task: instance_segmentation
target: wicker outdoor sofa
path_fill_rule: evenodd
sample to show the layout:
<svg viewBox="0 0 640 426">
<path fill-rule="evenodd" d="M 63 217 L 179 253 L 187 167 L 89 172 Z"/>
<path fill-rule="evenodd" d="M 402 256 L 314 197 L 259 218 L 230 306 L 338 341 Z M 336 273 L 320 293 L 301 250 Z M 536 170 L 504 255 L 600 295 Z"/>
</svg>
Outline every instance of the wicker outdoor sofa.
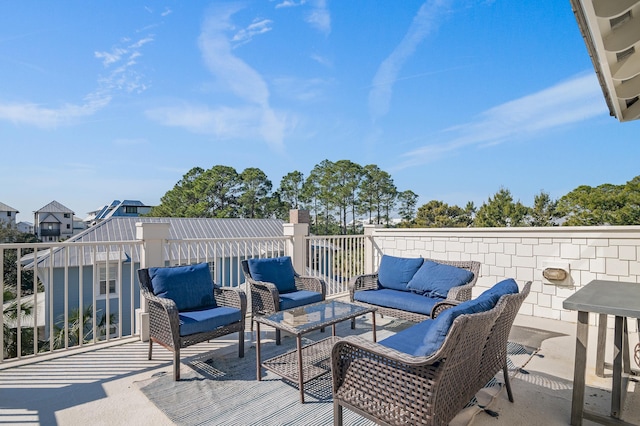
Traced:
<svg viewBox="0 0 640 426">
<path fill-rule="evenodd" d="M 509 399 L 514 402 L 507 372 L 507 340 L 514 319 L 522 303 L 529 293 L 531 282 L 527 282 L 520 292 L 514 280 L 505 280 L 486 291 L 479 297 L 441 311 L 436 317 L 422 322 L 378 343 L 374 343 L 357 336 L 350 336 L 336 343 L 331 351 L 334 413 L 334 425 L 342 425 L 342 411 L 345 407 L 381 425 L 447 425 L 471 400 L 478 391 L 502 368 Z"/>
<path fill-rule="evenodd" d="M 353 277 L 349 286 L 350 302 L 366 306 L 375 306 L 379 314 L 407 320 L 414 322 L 419 322 L 431 317 L 445 306 L 440 304 L 443 300 L 464 301 L 469 300 L 472 295 L 472 289 L 476 283 L 480 272 L 480 263 L 476 261 L 453 261 L 429 259 L 402 259 L 384 255 L 381 261 L 379 271 L 373 274 L 366 274 Z M 438 265 L 451 266 L 471 272 L 472 276 L 466 283 L 449 288 L 446 292 L 431 296 L 424 294 L 417 294 L 409 289 L 396 286 L 392 288 L 384 288 L 379 275 L 384 272 L 385 261 L 389 259 L 411 261 L 418 261 L 418 271 L 421 263 L 433 262 Z M 369 297 L 365 300 L 363 296 L 370 296 L 373 292 L 380 293 L 379 300 L 369 300 Z M 393 303 L 399 301 L 398 305 Z"/>
</svg>

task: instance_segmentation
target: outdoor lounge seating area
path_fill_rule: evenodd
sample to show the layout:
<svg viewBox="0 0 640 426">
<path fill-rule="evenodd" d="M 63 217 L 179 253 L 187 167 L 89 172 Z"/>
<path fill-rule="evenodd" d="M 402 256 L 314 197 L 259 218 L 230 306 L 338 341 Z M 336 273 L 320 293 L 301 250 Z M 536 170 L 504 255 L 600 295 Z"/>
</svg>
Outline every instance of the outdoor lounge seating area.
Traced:
<svg viewBox="0 0 640 426">
<path fill-rule="evenodd" d="M 334 422 L 332 360 L 314 353 L 304 361 L 328 372 L 304 383 L 304 404 L 297 384 L 268 370 L 259 383 L 256 379 L 256 330 L 250 331 L 251 287 L 248 280 L 239 287 L 215 287 L 214 294 L 242 295 L 246 291 L 243 332 L 234 331 L 189 345 L 180 345 L 179 354 L 172 350 L 156 350 L 149 360 L 149 349 L 157 343 L 139 342 L 142 333 L 46 354 L 0 364 L 1 420 L 6 423 L 73 424 L 108 420 L 113 424 L 198 424 L 330 424 Z M 618 230 L 606 228 L 597 243 L 585 238 L 568 239 L 567 232 L 551 230 L 546 238 L 526 240 L 519 234 L 511 239 L 491 240 L 496 234 L 470 238 L 466 245 L 442 246 L 452 250 L 512 252 L 511 258 L 475 253 L 478 273 L 468 301 L 440 297 L 427 318 L 414 321 L 380 312 L 380 307 L 372 307 L 378 315 L 361 315 L 356 318 L 357 326 L 353 330 L 348 319 L 336 324 L 338 345 L 354 341 L 372 352 L 393 352 L 409 365 L 418 358 L 446 366 L 449 361 L 439 362 L 436 358 L 459 347 L 446 337 L 433 353 L 417 353 L 399 344 L 419 342 L 412 333 L 428 333 L 432 325 L 475 303 L 506 276 L 513 276 L 523 298 L 518 315 L 501 310 L 502 324 L 515 324 L 512 328 L 505 326 L 500 330 L 496 323 L 487 337 L 480 358 L 494 364 L 473 362 L 476 352 L 469 357 L 469 363 L 476 365 L 475 373 L 460 369 L 466 378 L 456 378 L 470 392 L 480 387 L 467 406 L 457 410 L 450 425 L 532 424 L 566 425 L 570 422 L 576 342 L 576 321 L 569 315 L 561 320 L 542 317 L 544 307 L 556 305 L 575 293 L 575 289 L 541 282 L 542 268 L 564 266 L 558 262 L 544 263 L 550 254 L 535 255 L 545 248 L 563 247 L 563 255 L 589 255 L 588 245 L 625 243 Z M 613 361 L 613 323 L 605 330 L 609 335 L 606 346 L 599 345 L 597 321 L 587 325 L 591 336 L 585 381 L 585 406 L 589 411 L 609 415 L 611 396 L 611 371 L 605 367 L 604 378 L 595 374 L 595 350 L 603 347 L 608 367 Z M 280 345 L 275 345 L 276 333 L 273 327 L 263 322 L 260 332 L 263 362 L 296 348 L 295 337 L 284 327 Z M 386 247 L 393 257 L 404 259 L 424 257 L 430 259 L 461 258 L 454 253 L 439 255 L 428 246 L 402 251 L 389 249 L 389 231 L 385 231 L 376 246 Z M 640 423 L 637 383 L 633 376 L 628 382 L 629 390 L 621 419 L 632 424 Z M 347 286 L 337 291 L 332 285 L 349 282 L 325 275 L 313 278 L 326 283 L 325 300 L 352 303 Z M 564 269 L 576 288 L 584 287 L 595 275 L 577 269 L 589 262 L 572 263 Z M 347 403 L 343 404 L 343 424 L 367 425 L 374 422 L 355 410 Z M 317 329 L 302 336 L 302 346 L 308 347 L 331 336 Z M 174 301 L 180 330 L 180 314 L 190 311 L 208 311 L 210 301 L 200 298 L 196 306 L 181 310 Z M 627 349 L 634 349 L 638 340 L 635 322 L 629 322 Z M 466 313 L 452 321 L 448 332 L 463 333 L 463 328 L 455 325 L 477 314 Z M 370 256 L 374 262 L 363 270 L 380 277 L 381 256 Z M 309 274 L 312 265 L 292 256 L 297 271 Z M 207 261 L 211 287 L 226 270 L 211 270 L 212 262 Z M 489 336 L 500 336 L 504 344 L 490 343 Z M 426 300 L 425 292 L 407 292 Z M 158 260 L 146 260 L 145 265 L 163 264 Z M 353 361 L 354 376 L 362 361 Z M 569 252 L 565 247 L 580 246 L 580 251 Z M 195 266 L 205 264 L 204 260 L 191 259 Z M 513 268 L 502 267 L 507 260 L 512 261 Z M 533 278 L 531 286 L 525 286 L 527 276 Z M 216 307 L 224 306 L 224 297 L 216 302 Z M 528 269 L 524 265 L 534 260 L 536 265 Z M 174 381 L 176 368 L 181 380 Z M 374 329 L 378 338 L 376 344 L 372 336 Z M 460 260 L 443 260 L 442 265 Z M 384 379 L 393 380 L 392 375 L 384 374 Z M 190 334 L 186 327 L 181 338 Z M 508 370 L 507 380 L 504 374 L 505 363 Z M 586 418 L 581 424 L 593 424 Z M 620 265 L 609 262 L 606 267 Z M 477 370 L 485 371 L 485 379 Z M 165 271 L 181 270 L 182 266 Z"/>
</svg>

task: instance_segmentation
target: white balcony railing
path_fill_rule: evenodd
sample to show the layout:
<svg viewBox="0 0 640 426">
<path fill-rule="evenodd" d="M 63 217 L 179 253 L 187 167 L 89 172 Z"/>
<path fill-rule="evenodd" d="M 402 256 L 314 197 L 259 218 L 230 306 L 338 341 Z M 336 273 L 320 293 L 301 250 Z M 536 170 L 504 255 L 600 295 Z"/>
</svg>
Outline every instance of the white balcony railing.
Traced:
<svg viewBox="0 0 640 426">
<path fill-rule="evenodd" d="M 69 242 L 22 244 L 0 244 L 0 275 L 9 278 L 1 283 L 3 314 L 0 321 L 4 331 L 0 339 L 0 363 L 14 361 L 135 336 L 138 332 L 136 310 L 141 307 L 137 273 L 140 266 L 151 264 L 145 257 L 145 240 L 102 243 L 88 242 Z M 247 291 L 240 261 L 250 258 L 261 258 L 290 255 L 292 238 L 285 236 L 274 238 L 161 240 L 161 251 L 165 266 L 208 262 L 214 282 L 223 286 L 240 287 Z M 353 275 L 363 273 L 364 243 L 366 237 L 360 236 L 309 237 L 302 241 L 308 254 L 302 274 L 320 277 L 327 283 L 327 295 L 332 296 L 347 291 L 348 281 Z"/>
</svg>

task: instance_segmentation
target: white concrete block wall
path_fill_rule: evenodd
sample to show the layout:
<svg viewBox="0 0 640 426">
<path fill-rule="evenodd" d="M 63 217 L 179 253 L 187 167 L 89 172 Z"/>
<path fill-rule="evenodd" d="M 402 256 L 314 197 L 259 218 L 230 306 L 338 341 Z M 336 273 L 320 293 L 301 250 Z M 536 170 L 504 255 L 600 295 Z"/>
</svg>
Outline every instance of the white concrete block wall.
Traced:
<svg viewBox="0 0 640 426">
<path fill-rule="evenodd" d="M 522 285 L 526 281 L 533 282 L 530 296 L 525 301 L 521 310 L 521 314 L 573 322 L 577 320 L 577 313 L 562 309 L 562 302 L 578 289 L 595 279 L 615 280 L 638 283 L 640 293 L 640 226 L 616 226 L 609 227 L 496 228 L 406 229 L 388 229 L 378 228 L 373 231 L 374 243 L 380 253 L 404 257 L 420 257 L 448 260 L 477 260 L 482 264 L 481 273 L 474 291 L 474 297 L 500 280 L 507 278 L 513 278 Z M 546 262 L 569 263 L 572 286 L 560 286 L 544 283 L 542 274 Z M 596 315 L 592 316 L 594 325 Z"/>
</svg>

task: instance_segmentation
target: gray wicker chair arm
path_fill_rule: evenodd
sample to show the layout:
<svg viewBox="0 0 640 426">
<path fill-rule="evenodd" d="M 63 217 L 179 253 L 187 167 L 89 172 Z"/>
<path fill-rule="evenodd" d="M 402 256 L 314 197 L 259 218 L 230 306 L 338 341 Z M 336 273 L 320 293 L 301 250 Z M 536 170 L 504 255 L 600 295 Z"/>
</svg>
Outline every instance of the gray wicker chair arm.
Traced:
<svg viewBox="0 0 640 426">
<path fill-rule="evenodd" d="M 240 310 L 243 317 L 246 315 L 247 307 L 247 299 L 246 294 L 243 290 L 236 288 L 214 286 L 214 297 L 216 301 L 217 305 L 235 308 Z"/>
<path fill-rule="evenodd" d="M 374 274 L 369 274 L 359 275 L 352 278 L 349 284 L 350 301 L 354 302 L 354 295 L 356 291 L 374 289 L 378 289 L 378 273 Z"/>
<path fill-rule="evenodd" d="M 446 298 L 448 299 L 443 299 L 442 301 L 438 302 L 433 306 L 430 316 L 435 319 L 437 315 L 441 313 L 445 310 L 462 303 L 462 301 Z"/>
<path fill-rule="evenodd" d="M 148 302 L 148 311 L 151 325 L 150 330 L 151 336 L 155 338 L 160 342 L 172 348 L 180 348 L 179 335 L 179 312 L 176 303 L 171 299 L 159 297 L 148 291 L 143 288 L 142 291 L 143 296 Z"/>
<path fill-rule="evenodd" d="M 297 290 L 305 290 L 323 294 L 323 301 L 326 296 L 326 286 L 325 281 L 321 279 L 316 277 L 308 276 L 304 276 L 296 275 L 294 279 L 295 279 L 295 285 Z"/>
<path fill-rule="evenodd" d="M 250 285 L 252 309 L 254 313 L 265 312 L 275 312 L 279 311 L 279 292 L 276 286 L 272 283 L 268 282 L 258 281 L 248 278 L 247 280 Z"/>
<path fill-rule="evenodd" d="M 471 282 L 461 286 L 457 286 L 450 289 L 447 294 L 447 299 L 462 301 L 470 300 L 472 296 L 472 289 L 475 284 L 475 279 L 471 281 Z"/>
</svg>

